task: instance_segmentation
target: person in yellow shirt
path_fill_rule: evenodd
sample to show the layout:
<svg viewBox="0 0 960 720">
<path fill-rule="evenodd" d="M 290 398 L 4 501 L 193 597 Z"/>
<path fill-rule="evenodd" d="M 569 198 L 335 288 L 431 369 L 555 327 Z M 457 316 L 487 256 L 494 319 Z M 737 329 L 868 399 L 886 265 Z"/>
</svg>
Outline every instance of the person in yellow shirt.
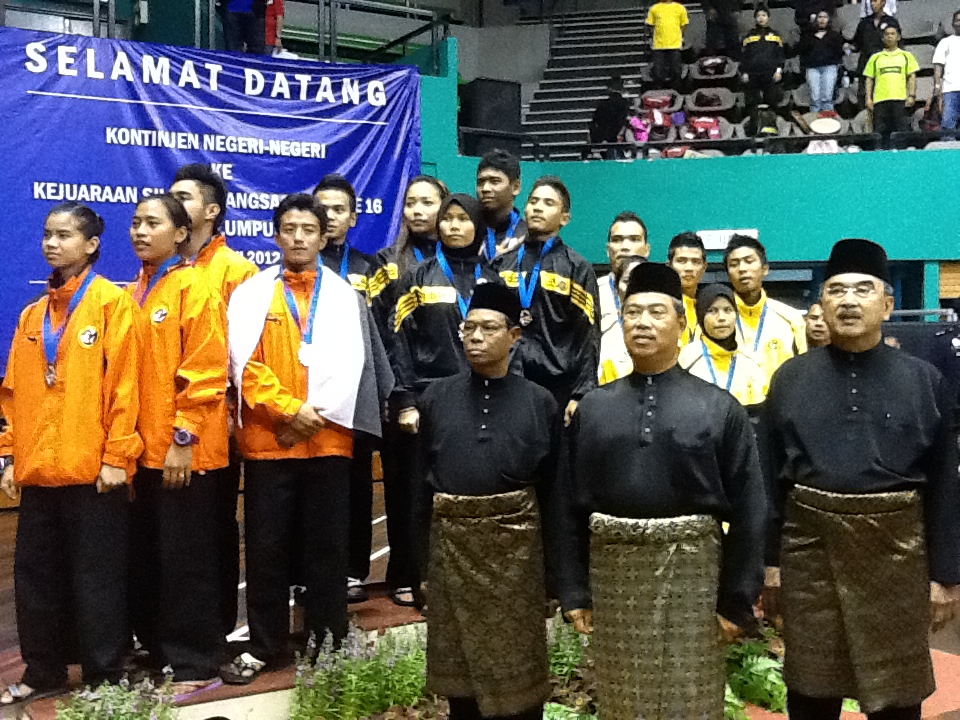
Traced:
<svg viewBox="0 0 960 720">
<path fill-rule="evenodd" d="M 687 231 L 679 234 L 672 239 L 668 248 L 668 265 L 676 271 L 681 278 L 686 324 L 681 336 L 681 347 L 693 342 L 698 335 L 699 331 L 696 309 L 697 292 L 707 267 L 707 255 L 703 242 L 696 233 Z"/>
<path fill-rule="evenodd" d="M 704 287 L 699 293 L 697 301 L 697 320 L 702 331 L 697 341 L 686 346 L 680 351 L 679 364 L 690 373 L 728 391 L 745 407 L 760 405 L 765 398 L 769 379 L 757 363 L 739 350 L 736 338 L 737 307 L 733 290 L 725 285 L 715 284 Z"/>
<path fill-rule="evenodd" d="M 172 668 L 175 695 L 187 695 L 209 685 L 217 677 L 218 653 L 221 643 L 216 518 L 218 480 L 229 464 L 227 425 L 224 421 L 228 365 L 224 309 L 218 293 L 210 289 L 200 270 L 187 264 L 178 253 L 190 236 L 193 221 L 181 202 L 170 194 L 146 197 L 137 206 L 130 229 L 133 248 L 144 267 L 129 291 L 141 308 L 137 322 L 143 341 L 143 358 L 140 364 L 140 411 L 138 426 L 145 447 L 134 483 L 131 611 L 137 637 L 150 655 L 151 666 Z"/>
<path fill-rule="evenodd" d="M 227 245 L 226 237 L 221 231 L 226 214 L 228 193 L 224 180 L 206 164 L 187 164 L 177 171 L 170 193 L 181 201 L 191 218 L 192 229 L 189 237 L 180 250 L 183 257 L 193 260 L 194 265 L 226 307 L 233 292 L 240 284 L 258 272 L 258 266 Z M 229 469 L 218 475 L 218 561 L 220 584 L 221 630 L 225 637 L 235 630 L 238 617 L 238 589 L 240 574 L 240 534 L 238 518 L 238 495 L 242 469 L 240 457 L 232 442 Z M 230 429 L 230 412 L 225 404 L 221 410 L 223 423 Z"/>
<path fill-rule="evenodd" d="M 884 49 L 869 58 L 864 71 L 866 86 L 866 108 L 872 115 L 873 131 L 882 135 L 885 142 L 889 142 L 890 133 L 909 130 L 909 115 L 916 104 L 918 61 L 912 53 L 899 48 L 900 34 L 898 26 L 890 24 L 883 32 Z"/>
<path fill-rule="evenodd" d="M 737 342 L 742 352 L 755 360 L 770 378 L 784 361 L 807 350 L 805 321 L 801 312 L 781 302 L 768 298 L 763 286 L 763 281 L 769 273 L 766 249 L 756 238 L 734 233 L 725 251 L 724 264 L 735 292 L 738 313 L 737 326 Z"/>
<path fill-rule="evenodd" d="M 67 686 L 67 662 L 81 662 L 84 682 L 93 687 L 104 681 L 120 681 L 123 655 L 128 645 L 126 585 L 130 497 L 126 489 L 143 445 L 137 432 L 139 341 L 135 326 L 136 306 L 124 291 L 96 274 L 92 267 L 99 257 L 104 222 L 90 207 L 74 202 L 54 206 L 46 218 L 41 249 L 52 270 L 44 295 L 23 309 L 12 343 L 0 396 L 6 427 L 0 435 L 0 453 L 5 459 L 1 487 L 11 499 L 22 493 L 13 569 L 20 652 L 26 667 L 21 681 L 7 688 L 0 697 L 0 708 L 52 693 Z"/>
<path fill-rule="evenodd" d="M 653 27 L 653 61 L 651 73 L 654 81 L 665 88 L 676 88 L 681 78 L 682 66 L 681 52 L 683 47 L 685 29 L 690 22 L 685 6 L 675 0 L 662 0 L 653 5 L 649 11 L 646 24 Z"/>
</svg>

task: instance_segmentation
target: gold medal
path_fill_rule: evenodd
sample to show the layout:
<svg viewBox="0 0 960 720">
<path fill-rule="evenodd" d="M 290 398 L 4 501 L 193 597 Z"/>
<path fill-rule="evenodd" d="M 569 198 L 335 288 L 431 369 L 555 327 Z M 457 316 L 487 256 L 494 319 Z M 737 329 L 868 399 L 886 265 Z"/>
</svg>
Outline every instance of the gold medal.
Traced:
<svg viewBox="0 0 960 720">
<path fill-rule="evenodd" d="M 530 325 L 533 319 L 531 312 L 527 309 L 522 309 L 520 315 L 519 319 L 520 323 L 524 328 Z"/>
<path fill-rule="evenodd" d="M 45 382 L 48 388 L 53 388 L 56 383 L 57 377 L 55 366 L 52 364 L 48 364 L 45 375 Z"/>
</svg>

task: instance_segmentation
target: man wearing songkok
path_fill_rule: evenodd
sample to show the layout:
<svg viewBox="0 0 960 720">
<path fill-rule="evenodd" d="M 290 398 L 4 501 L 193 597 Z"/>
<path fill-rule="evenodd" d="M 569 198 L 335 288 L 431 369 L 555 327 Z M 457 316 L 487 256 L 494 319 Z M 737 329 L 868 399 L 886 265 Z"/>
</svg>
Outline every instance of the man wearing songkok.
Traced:
<svg viewBox="0 0 960 720">
<path fill-rule="evenodd" d="M 928 638 L 931 622 L 935 628 L 955 615 L 960 574 L 960 491 L 953 400 L 941 375 L 932 365 L 881 343 L 881 325 L 894 308 L 886 252 L 868 240 L 846 239 L 835 244 L 828 263 L 821 301 L 833 344 L 786 362 L 774 376 L 769 396 L 773 523 L 768 550 L 768 586 L 777 586 L 782 571 L 781 599 L 786 647 L 785 671 L 790 717 L 794 720 L 839 718 L 844 697 L 856 698 L 868 718 L 893 720 L 921 718 L 921 701 L 935 689 Z"/>
<path fill-rule="evenodd" d="M 558 587 L 561 603 L 578 630 L 589 632 L 595 624 L 593 644 L 600 714 L 607 720 L 721 719 L 724 715 L 725 666 L 721 632 L 729 640 L 754 623 L 752 607 L 761 593 L 763 533 L 767 508 L 755 439 L 745 409 L 731 394 L 684 371 L 677 364 L 679 338 L 685 327 L 681 280 L 674 270 L 664 265 L 647 262 L 632 270 L 622 310 L 625 341 L 634 363 L 634 373 L 585 395 L 572 422 L 570 464 L 573 500 L 566 507 Z M 729 532 L 722 532 L 721 522 L 729 522 Z"/>
<path fill-rule="evenodd" d="M 418 527 L 429 528 L 429 545 L 421 538 L 420 561 L 427 561 L 427 683 L 430 691 L 450 698 L 451 720 L 506 717 L 516 720 L 540 720 L 549 691 L 544 612 L 546 604 L 544 549 L 548 557 L 554 555 L 551 531 L 556 532 L 555 468 L 561 417 L 552 394 L 537 384 L 508 372 L 511 348 L 519 341 L 521 306 L 514 292 L 496 282 L 477 285 L 462 331 L 463 345 L 471 370 L 432 382 L 419 401 L 425 484 L 418 488 Z"/>
</svg>

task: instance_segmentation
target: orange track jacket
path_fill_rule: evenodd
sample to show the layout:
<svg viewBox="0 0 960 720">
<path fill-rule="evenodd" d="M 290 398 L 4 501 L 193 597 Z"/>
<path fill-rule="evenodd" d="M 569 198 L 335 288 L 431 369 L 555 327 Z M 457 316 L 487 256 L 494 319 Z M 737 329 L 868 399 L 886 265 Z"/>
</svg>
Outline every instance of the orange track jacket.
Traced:
<svg viewBox="0 0 960 720">
<path fill-rule="evenodd" d="M 53 487 L 95 483 L 103 464 L 126 469 L 130 478 L 144 446 L 136 430 L 139 402 L 137 371 L 141 355 L 136 323 L 138 307 L 122 289 L 102 278 L 95 278 L 68 322 L 61 341 L 56 364 L 57 379 L 53 387 L 47 387 L 45 379 L 47 365 L 43 337 L 43 321 L 49 305 L 53 327 L 60 328 L 67 318 L 68 305 L 90 269 L 24 308 L 13 340 L 0 398 L 8 426 L 0 436 L 0 455 L 14 455 L 16 481 L 22 485 Z"/>
<path fill-rule="evenodd" d="M 174 428 L 182 428 L 199 437 L 199 444 L 194 448 L 192 469 L 196 471 L 214 470 L 228 465 L 228 447 L 226 395 L 228 359 L 225 331 L 226 321 L 224 304 L 217 293 L 211 290 L 199 270 L 182 264 L 161 278 L 143 302 L 139 318 L 139 325 L 143 342 L 143 360 L 140 366 L 140 385 L 141 409 L 138 427 L 146 447 L 139 463 L 147 468 L 162 469 L 173 438 Z M 141 271 L 141 276 L 128 289 L 138 299 L 152 276 Z"/>
<path fill-rule="evenodd" d="M 237 428 L 237 438 L 243 455 L 250 459 L 297 459 L 328 456 L 353 457 L 353 431 L 331 423 L 311 438 L 290 448 L 283 448 L 278 444 L 276 435 L 299 411 L 307 396 L 307 371 L 298 358 L 303 335 L 287 305 L 282 282 L 277 281 L 260 342 L 244 370 L 242 394 L 244 403 L 243 426 Z M 307 318 L 317 273 L 313 271 L 295 274 L 285 271 L 284 276 L 294 294 L 300 316 Z"/>
</svg>

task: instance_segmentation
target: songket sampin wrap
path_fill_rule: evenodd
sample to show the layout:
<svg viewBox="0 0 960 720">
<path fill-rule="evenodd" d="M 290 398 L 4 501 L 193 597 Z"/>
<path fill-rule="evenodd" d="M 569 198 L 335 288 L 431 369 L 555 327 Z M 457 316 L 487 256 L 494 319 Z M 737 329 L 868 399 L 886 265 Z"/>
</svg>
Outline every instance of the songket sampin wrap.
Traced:
<svg viewBox="0 0 960 720">
<path fill-rule="evenodd" d="M 928 571 L 922 499 L 916 491 L 858 495 L 827 492 L 797 485 L 791 492 L 786 508 L 781 555 L 782 597 L 786 652 L 784 674 L 786 683 L 792 690 L 815 697 L 851 697 L 857 699 L 864 712 L 915 705 L 934 692 L 935 686 L 928 636 L 931 621 Z"/>
<path fill-rule="evenodd" d="M 720 564 L 721 529 L 717 520 L 706 515 L 659 519 L 626 519 L 595 513 L 590 518 L 591 540 L 590 561 L 594 616 L 593 654 L 595 663 L 600 716 L 605 720 L 722 720 L 724 712 L 725 664 L 716 613 Z"/>
<path fill-rule="evenodd" d="M 515 492 L 485 496 L 458 496 L 439 493 L 434 495 L 427 591 L 427 690 L 450 697 L 475 697 L 483 715 L 516 715 L 544 702 L 550 696 L 545 623 L 546 600 L 540 514 L 535 491 L 531 488 Z"/>
</svg>

